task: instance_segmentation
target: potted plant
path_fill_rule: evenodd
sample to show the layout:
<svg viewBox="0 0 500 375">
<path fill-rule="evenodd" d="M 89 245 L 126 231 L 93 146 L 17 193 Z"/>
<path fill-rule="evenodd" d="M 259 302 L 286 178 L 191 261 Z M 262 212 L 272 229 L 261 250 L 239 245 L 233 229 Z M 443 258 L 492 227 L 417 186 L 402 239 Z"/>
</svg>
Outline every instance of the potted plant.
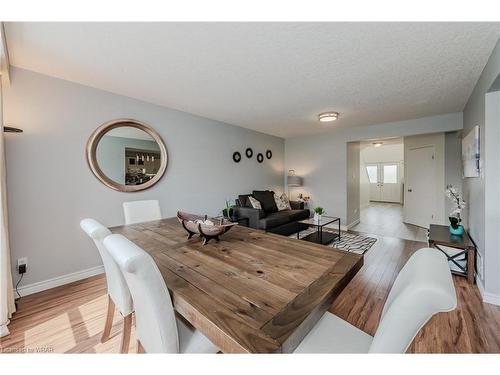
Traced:
<svg viewBox="0 0 500 375">
<path fill-rule="evenodd" d="M 225 203 L 225 207 L 222 211 L 223 215 L 223 217 L 231 221 L 233 217 L 233 206 L 234 206 L 231 202 L 231 200 L 226 200 Z"/>
<path fill-rule="evenodd" d="M 317 207 L 315 208 L 314 209 L 314 221 L 319 222 L 320 222 L 323 214 L 325 214 L 325 210 L 321 207 Z"/>
<path fill-rule="evenodd" d="M 464 229 L 461 224 L 461 213 L 462 209 L 466 207 L 466 203 L 457 189 L 452 185 L 447 185 L 445 192 L 446 196 L 453 202 L 453 210 L 450 212 L 449 217 L 450 224 L 449 228 L 451 234 L 456 235 L 462 236 L 464 233 Z"/>
</svg>

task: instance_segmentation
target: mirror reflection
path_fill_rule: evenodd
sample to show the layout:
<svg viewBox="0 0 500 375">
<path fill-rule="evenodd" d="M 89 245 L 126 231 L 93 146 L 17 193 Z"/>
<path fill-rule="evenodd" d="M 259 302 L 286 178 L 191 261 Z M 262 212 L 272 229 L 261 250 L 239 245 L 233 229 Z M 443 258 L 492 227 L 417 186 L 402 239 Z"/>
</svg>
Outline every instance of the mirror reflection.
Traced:
<svg viewBox="0 0 500 375">
<path fill-rule="evenodd" d="M 96 152 L 96 159 L 100 169 L 107 177 L 116 183 L 122 185 L 139 185 L 147 183 L 157 175 L 161 166 L 161 151 L 160 147 L 150 134 L 140 129 L 129 126 L 121 126 L 109 130 L 99 141 Z"/>
</svg>

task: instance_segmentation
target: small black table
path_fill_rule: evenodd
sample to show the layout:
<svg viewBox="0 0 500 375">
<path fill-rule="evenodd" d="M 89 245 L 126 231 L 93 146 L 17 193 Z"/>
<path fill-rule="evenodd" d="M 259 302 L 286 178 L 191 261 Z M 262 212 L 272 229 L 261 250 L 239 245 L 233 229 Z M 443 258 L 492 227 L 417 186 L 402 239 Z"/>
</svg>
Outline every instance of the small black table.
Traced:
<svg viewBox="0 0 500 375">
<path fill-rule="evenodd" d="M 325 245 L 330 243 L 337 239 L 340 239 L 340 218 L 327 216 L 323 216 L 319 222 L 311 218 L 299 221 L 299 223 L 307 225 L 316 227 L 318 230 L 306 236 L 302 240 L 316 243 Z M 327 231 L 323 232 L 323 227 L 338 221 L 338 233 L 333 233 Z M 299 232 L 297 232 L 297 238 L 299 238 Z"/>
</svg>

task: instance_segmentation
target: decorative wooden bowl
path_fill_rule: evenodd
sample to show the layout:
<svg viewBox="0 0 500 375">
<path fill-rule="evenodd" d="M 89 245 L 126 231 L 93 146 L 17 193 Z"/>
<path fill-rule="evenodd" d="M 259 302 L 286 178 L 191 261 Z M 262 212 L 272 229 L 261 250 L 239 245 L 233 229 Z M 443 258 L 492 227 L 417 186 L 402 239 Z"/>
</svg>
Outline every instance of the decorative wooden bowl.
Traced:
<svg viewBox="0 0 500 375">
<path fill-rule="evenodd" d="M 207 219 L 207 215 L 202 216 L 179 211 L 177 213 L 177 217 L 179 221 L 188 234 L 188 240 L 195 234 L 199 234 L 203 239 L 203 245 L 205 245 L 212 239 L 219 241 L 219 236 L 230 230 L 233 226 L 238 225 L 238 223 L 234 223 L 224 219 L 210 219 L 208 221 L 214 224 L 207 224 Z"/>
</svg>

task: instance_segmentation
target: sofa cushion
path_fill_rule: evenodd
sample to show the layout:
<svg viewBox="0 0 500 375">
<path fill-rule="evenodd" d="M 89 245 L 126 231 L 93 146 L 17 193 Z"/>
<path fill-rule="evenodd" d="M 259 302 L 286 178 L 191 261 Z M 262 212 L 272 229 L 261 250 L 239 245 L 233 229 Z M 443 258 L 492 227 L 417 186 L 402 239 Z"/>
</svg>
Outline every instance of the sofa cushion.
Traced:
<svg viewBox="0 0 500 375">
<path fill-rule="evenodd" d="M 270 213 L 265 217 L 259 220 L 259 228 L 262 229 L 267 230 L 293 221 L 290 214 L 290 211 L 280 211 L 278 212 Z"/>
<path fill-rule="evenodd" d="M 245 207 L 252 208 L 252 207 L 248 198 L 248 197 L 252 195 L 249 194 L 246 194 L 242 195 L 238 195 L 238 197 L 240 204 L 241 207 Z"/>
<path fill-rule="evenodd" d="M 290 223 L 306 219 L 310 217 L 310 211 L 306 209 L 302 210 L 286 210 L 280 211 L 273 213 L 267 214 L 266 217 L 259 219 L 259 229 L 269 230 L 276 227 Z"/>
<path fill-rule="evenodd" d="M 251 205 L 254 209 L 262 209 L 261 202 L 251 196 L 248 196 L 248 199 Z"/>
<path fill-rule="evenodd" d="M 302 220 L 307 219 L 310 217 L 310 211 L 307 209 L 295 209 L 291 210 L 288 210 L 289 214 L 291 215 L 291 219 L 294 221 L 298 221 Z"/>
<path fill-rule="evenodd" d="M 274 213 L 278 211 L 274 198 L 274 192 L 268 191 L 253 191 L 253 197 L 261 203 L 262 209 L 267 213 L 265 214 Z"/>
</svg>

